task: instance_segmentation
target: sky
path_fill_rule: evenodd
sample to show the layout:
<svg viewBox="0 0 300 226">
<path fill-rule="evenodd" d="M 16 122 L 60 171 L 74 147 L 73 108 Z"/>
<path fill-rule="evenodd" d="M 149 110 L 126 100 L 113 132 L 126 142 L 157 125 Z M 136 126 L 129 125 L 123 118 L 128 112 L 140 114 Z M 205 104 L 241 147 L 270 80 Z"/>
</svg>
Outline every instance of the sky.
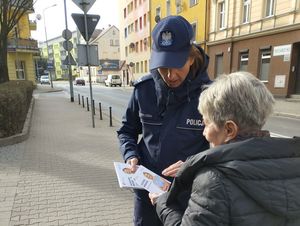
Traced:
<svg viewBox="0 0 300 226">
<path fill-rule="evenodd" d="M 46 41 L 45 34 L 43 12 L 46 19 L 46 28 L 48 41 L 49 40 L 56 37 L 61 36 L 62 32 L 65 28 L 64 0 L 37 0 L 34 5 L 35 13 L 30 15 L 30 20 L 37 20 L 37 30 L 31 32 L 32 38 L 41 41 Z M 109 24 L 117 26 L 119 29 L 119 21 L 118 2 L 123 0 L 96 0 L 95 2 L 88 12 L 88 14 L 95 14 L 100 15 L 100 20 L 98 23 L 97 28 L 107 28 Z M 66 0 L 67 11 L 68 29 L 72 31 L 76 30 L 76 26 L 71 15 L 73 13 L 84 13 L 72 0 Z M 36 19 L 38 14 L 42 15 L 40 20 Z M 55 4 L 58 4 L 45 10 L 44 9 Z"/>
</svg>

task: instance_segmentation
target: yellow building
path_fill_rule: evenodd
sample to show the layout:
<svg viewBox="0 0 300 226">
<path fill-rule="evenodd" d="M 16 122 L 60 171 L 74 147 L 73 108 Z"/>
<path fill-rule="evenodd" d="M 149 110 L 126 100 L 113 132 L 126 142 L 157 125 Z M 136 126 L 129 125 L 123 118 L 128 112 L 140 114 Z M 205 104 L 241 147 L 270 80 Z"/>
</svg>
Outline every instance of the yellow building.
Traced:
<svg viewBox="0 0 300 226">
<path fill-rule="evenodd" d="M 39 43 L 39 47 L 41 51 L 41 57 L 46 59 L 54 63 L 48 63 L 49 68 L 47 70 L 51 71 L 51 75 L 53 80 L 62 79 L 68 79 L 69 73 L 67 65 L 64 65 L 63 63 L 68 53 L 63 46 L 63 42 L 66 40 L 61 36 L 59 36 L 48 40 L 48 52 L 47 49 L 47 43 L 45 42 L 41 42 Z M 72 50 L 70 51 L 73 58 L 77 63 L 77 45 L 79 41 L 80 36 L 77 30 L 72 32 L 72 38 L 68 41 L 71 41 L 73 46 Z M 72 76 L 76 76 L 78 75 L 77 70 L 77 66 L 72 66 Z M 49 57 L 48 55 L 49 52 Z"/>
<path fill-rule="evenodd" d="M 33 13 L 29 11 L 25 13 L 13 30 L 10 32 L 8 40 L 8 71 L 10 80 L 28 80 L 33 81 L 34 85 L 36 80 L 35 65 L 34 57 L 39 55 L 39 51 L 37 41 L 30 38 L 31 37 L 30 30 L 36 30 L 36 21 L 29 21 L 29 13 Z"/>
<path fill-rule="evenodd" d="M 195 42 L 205 48 L 207 38 L 208 30 L 207 21 L 209 14 L 209 7 L 208 2 L 210 1 L 204 0 L 152 0 L 150 4 L 151 20 L 151 32 L 155 25 L 158 18 L 163 18 L 169 15 L 178 15 L 182 16 L 188 20 L 192 24 L 195 34 Z"/>
</svg>

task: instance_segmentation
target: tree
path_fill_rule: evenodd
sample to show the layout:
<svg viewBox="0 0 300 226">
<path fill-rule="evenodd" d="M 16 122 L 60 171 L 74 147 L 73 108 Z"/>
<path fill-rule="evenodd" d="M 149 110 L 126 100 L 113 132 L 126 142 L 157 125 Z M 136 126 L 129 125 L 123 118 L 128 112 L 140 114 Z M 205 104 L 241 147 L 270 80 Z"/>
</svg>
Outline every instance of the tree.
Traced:
<svg viewBox="0 0 300 226">
<path fill-rule="evenodd" d="M 0 0 L 0 83 L 3 83 L 9 81 L 8 69 L 7 62 L 7 46 L 9 33 L 11 32 L 25 13 L 30 10 L 33 10 L 33 0 Z"/>
</svg>

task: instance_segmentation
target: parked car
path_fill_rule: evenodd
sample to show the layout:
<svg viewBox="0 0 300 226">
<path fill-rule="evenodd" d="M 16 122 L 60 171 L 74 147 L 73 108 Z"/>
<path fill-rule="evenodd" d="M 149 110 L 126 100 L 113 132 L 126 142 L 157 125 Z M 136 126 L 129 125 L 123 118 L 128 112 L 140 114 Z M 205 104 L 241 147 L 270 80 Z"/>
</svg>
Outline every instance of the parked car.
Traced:
<svg viewBox="0 0 300 226">
<path fill-rule="evenodd" d="M 121 88 L 122 83 L 120 75 L 116 74 L 109 74 L 106 80 L 104 81 L 106 86 L 120 86 Z"/>
<path fill-rule="evenodd" d="M 48 75 L 42 75 L 40 78 L 40 84 L 50 84 L 49 77 Z"/>
<path fill-rule="evenodd" d="M 82 78 L 75 78 L 75 85 L 80 85 L 85 86 L 85 80 Z"/>
</svg>

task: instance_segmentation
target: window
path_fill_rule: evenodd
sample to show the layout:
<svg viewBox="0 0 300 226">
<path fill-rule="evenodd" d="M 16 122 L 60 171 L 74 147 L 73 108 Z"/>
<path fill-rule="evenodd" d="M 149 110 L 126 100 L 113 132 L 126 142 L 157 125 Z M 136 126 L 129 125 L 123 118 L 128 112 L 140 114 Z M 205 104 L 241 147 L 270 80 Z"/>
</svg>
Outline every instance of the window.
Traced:
<svg viewBox="0 0 300 226">
<path fill-rule="evenodd" d="M 25 62 L 23 61 L 15 61 L 16 74 L 16 78 L 20 80 L 25 80 Z"/>
<path fill-rule="evenodd" d="M 125 50 L 125 55 L 127 58 L 128 54 L 128 47 L 126 45 Z"/>
<path fill-rule="evenodd" d="M 142 17 L 140 17 L 139 20 L 140 30 L 142 30 L 143 26 Z"/>
<path fill-rule="evenodd" d="M 243 0 L 243 18 L 242 22 L 244 23 L 248 23 L 249 22 L 250 12 L 250 0 Z"/>
<path fill-rule="evenodd" d="M 145 70 L 143 71 L 148 72 L 148 69 L 147 60 L 144 61 Z"/>
<path fill-rule="evenodd" d="M 124 18 L 126 18 L 126 9 L 125 7 L 123 11 L 124 13 Z"/>
<path fill-rule="evenodd" d="M 215 72 L 216 77 L 217 77 L 222 74 L 223 74 L 223 54 L 218 54 L 220 55 L 216 55 L 215 62 L 215 71 L 216 73 Z"/>
<path fill-rule="evenodd" d="M 138 29 L 138 20 L 135 20 L 135 30 L 137 33 Z"/>
<path fill-rule="evenodd" d="M 137 41 L 135 44 L 135 49 L 136 47 L 135 51 L 138 53 L 139 52 L 138 43 Z"/>
<path fill-rule="evenodd" d="M 144 38 L 143 43 L 144 41 L 144 50 L 147 51 L 147 42 L 148 42 L 147 38 Z"/>
<path fill-rule="evenodd" d="M 127 39 L 128 34 L 127 33 L 127 26 L 124 30 L 125 39 L 126 37 Z"/>
<path fill-rule="evenodd" d="M 242 52 L 244 53 L 240 53 L 240 57 L 239 70 L 242 71 L 247 71 L 248 67 L 248 59 L 249 55 L 248 52 Z"/>
<path fill-rule="evenodd" d="M 182 1 L 180 0 L 175 0 L 176 6 L 176 13 L 178 14 L 182 12 Z"/>
<path fill-rule="evenodd" d="M 141 63 L 141 73 L 145 72 L 143 71 L 144 69 L 143 61 L 139 62 Z"/>
<path fill-rule="evenodd" d="M 171 14 L 171 5 L 170 0 L 167 0 L 166 3 L 166 16 L 172 15 Z"/>
<path fill-rule="evenodd" d="M 136 73 L 139 73 L 139 62 L 137 62 L 136 65 L 136 71 L 135 69 Z"/>
<path fill-rule="evenodd" d="M 225 1 L 221 2 L 218 4 L 219 16 L 219 29 L 224 29 L 225 27 L 225 2 L 223 2 Z"/>
<path fill-rule="evenodd" d="M 190 0 L 190 7 L 192 7 L 198 3 L 198 0 Z"/>
<path fill-rule="evenodd" d="M 161 9 L 162 8 L 158 7 L 156 9 L 156 14 L 155 15 L 160 17 L 161 19 Z"/>
<path fill-rule="evenodd" d="M 147 14 L 144 14 L 144 27 L 146 27 L 147 23 Z"/>
<path fill-rule="evenodd" d="M 264 49 L 260 51 L 260 66 L 259 64 L 260 71 L 259 76 L 260 80 L 264 81 L 268 81 L 269 70 L 270 68 L 271 53 L 271 49 Z"/>
<path fill-rule="evenodd" d="M 113 46 L 114 44 L 112 38 L 110 41 L 110 46 Z"/>
<path fill-rule="evenodd" d="M 143 42 L 144 41 L 140 40 L 140 51 L 143 51 Z"/>
<path fill-rule="evenodd" d="M 275 0 L 266 0 L 266 17 L 273 16 L 274 14 L 274 4 Z"/>
<path fill-rule="evenodd" d="M 196 40 L 196 36 L 197 32 L 196 34 L 197 30 L 197 26 L 196 23 L 193 23 L 192 26 L 194 34 L 193 38 L 192 39 L 194 42 Z"/>
</svg>

